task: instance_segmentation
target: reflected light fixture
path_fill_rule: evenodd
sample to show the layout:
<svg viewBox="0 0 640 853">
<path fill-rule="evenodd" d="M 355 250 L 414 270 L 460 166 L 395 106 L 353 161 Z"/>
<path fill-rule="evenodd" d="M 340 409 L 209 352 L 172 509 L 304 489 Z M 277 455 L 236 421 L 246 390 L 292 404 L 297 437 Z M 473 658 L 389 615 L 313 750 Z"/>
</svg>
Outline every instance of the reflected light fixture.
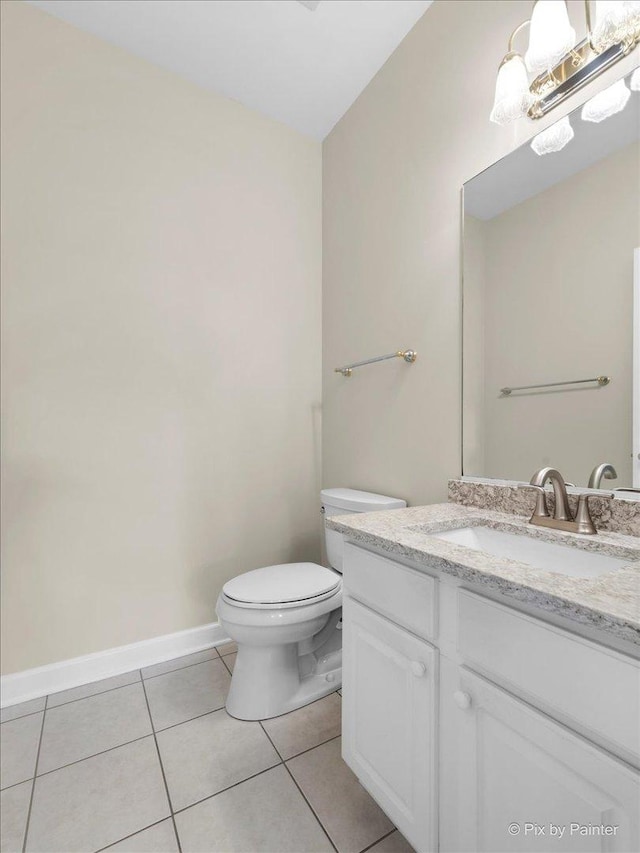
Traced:
<svg viewBox="0 0 640 853">
<path fill-rule="evenodd" d="M 564 148 L 575 135 L 568 116 L 565 116 L 543 131 L 534 137 L 531 143 L 531 147 L 535 153 L 541 156 L 550 153 L 558 152 Z"/>
<path fill-rule="evenodd" d="M 501 125 L 525 116 L 538 120 L 628 54 L 640 43 L 640 0 L 583 0 L 587 37 L 576 44 L 576 32 L 571 23 L 566 0 L 535 0 L 530 20 L 522 22 L 509 37 L 508 50 L 499 67 L 493 108 L 489 119 Z M 629 89 L 620 80 L 606 96 L 586 109 L 586 120 L 599 121 L 625 107 Z M 524 57 L 513 48 L 517 35 L 529 25 L 529 42 Z M 633 89 L 639 84 L 634 76 Z"/>
<path fill-rule="evenodd" d="M 581 118 L 585 121 L 598 123 L 623 110 L 629 100 L 631 93 L 624 79 L 621 79 L 597 94 L 584 104 L 581 114 Z"/>
</svg>

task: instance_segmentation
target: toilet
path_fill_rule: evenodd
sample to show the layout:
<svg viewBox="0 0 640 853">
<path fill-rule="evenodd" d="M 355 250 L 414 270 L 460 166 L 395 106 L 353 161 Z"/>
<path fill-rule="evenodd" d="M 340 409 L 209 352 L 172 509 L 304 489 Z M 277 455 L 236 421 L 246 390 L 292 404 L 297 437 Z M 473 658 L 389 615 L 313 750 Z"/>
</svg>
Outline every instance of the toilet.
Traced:
<svg viewBox="0 0 640 853">
<path fill-rule="evenodd" d="M 263 720 L 284 714 L 331 693 L 341 686 L 342 670 L 342 645 L 341 628 L 343 539 L 341 535 L 325 528 L 326 550 L 331 569 L 309 562 L 291 563 L 260 568 L 235 577 L 224 585 L 216 606 L 220 624 L 230 638 L 238 644 L 238 651 L 226 705 L 229 715 L 242 720 Z M 388 510 L 406 507 L 406 501 L 381 495 L 344 488 L 334 488 L 321 491 L 322 511 L 325 516 Z"/>
</svg>

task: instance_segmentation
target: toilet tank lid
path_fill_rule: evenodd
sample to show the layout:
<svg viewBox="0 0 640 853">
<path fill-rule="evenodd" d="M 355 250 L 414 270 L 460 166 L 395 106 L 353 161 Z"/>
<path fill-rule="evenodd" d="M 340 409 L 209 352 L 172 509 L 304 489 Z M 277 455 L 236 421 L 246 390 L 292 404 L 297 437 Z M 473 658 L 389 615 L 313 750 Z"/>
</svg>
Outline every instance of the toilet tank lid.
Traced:
<svg viewBox="0 0 640 853">
<path fill-rule="evenodd" d="M 384 495 L 346 488 L 333 488 L 320 491 L 322 504 L 337 508 L 360 512 L 365 512 L 394 509 L 406 507 L 406 501 Z"/>
</svg>

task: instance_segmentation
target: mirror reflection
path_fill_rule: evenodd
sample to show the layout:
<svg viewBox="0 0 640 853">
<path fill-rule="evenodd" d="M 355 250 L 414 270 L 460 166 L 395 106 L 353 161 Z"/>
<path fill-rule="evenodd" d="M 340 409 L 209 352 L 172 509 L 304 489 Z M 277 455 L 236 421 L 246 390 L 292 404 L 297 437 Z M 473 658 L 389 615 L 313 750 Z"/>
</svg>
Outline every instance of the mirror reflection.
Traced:
<svg viewBox="0 0 640 853">
<path fill-rule="evenodd" d="M 640 488 L 639 423 L 633 424 L 634 395 L 640 412 L 640 376 L 633 371 L 634 334 L 640 335 L 633 313 L 640 298 L 640 93 L 633 90 L 619 111 L 601 120 L 584 120 L 579 109 L 563 120 L 554 145 L 547 142 L 555 133 L 526 144 L 464 185 L 463 332 L 463 474 L 473 476 L 528 481 L 534 471 L 549 464 L 559 469 L 571 484 L 596 488 Z"/>
</svg>

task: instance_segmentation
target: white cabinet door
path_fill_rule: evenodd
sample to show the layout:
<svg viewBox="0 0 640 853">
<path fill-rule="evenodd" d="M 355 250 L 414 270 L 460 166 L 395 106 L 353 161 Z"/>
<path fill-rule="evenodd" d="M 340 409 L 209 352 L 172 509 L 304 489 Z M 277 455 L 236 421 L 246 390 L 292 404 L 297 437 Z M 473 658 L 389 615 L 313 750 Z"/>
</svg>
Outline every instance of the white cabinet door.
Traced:
<svg viewBox="0 0 640 853">
<path fill-rule="evenodd" d="M 427 853 L 437 848 L 436 816 L 435 729 L 437 649 L 349 598 L 345 597 L 343 611 L 343 757 L 376 801 L 419 853 Z"/>
<path fill-rule="evenodd" d="M 636 771 L 554 721 L 462 667 L 451 678 L 448 660 L 443 667 L 441 686 L 442 741 L 441 746 L 444 785 L 441 804 L 442 850 L 471 851 L 478 853 L 562 851 L 635 851 L 639 849 L 638 822 L 640 807 L 640 776 Z"/>
</svg>

